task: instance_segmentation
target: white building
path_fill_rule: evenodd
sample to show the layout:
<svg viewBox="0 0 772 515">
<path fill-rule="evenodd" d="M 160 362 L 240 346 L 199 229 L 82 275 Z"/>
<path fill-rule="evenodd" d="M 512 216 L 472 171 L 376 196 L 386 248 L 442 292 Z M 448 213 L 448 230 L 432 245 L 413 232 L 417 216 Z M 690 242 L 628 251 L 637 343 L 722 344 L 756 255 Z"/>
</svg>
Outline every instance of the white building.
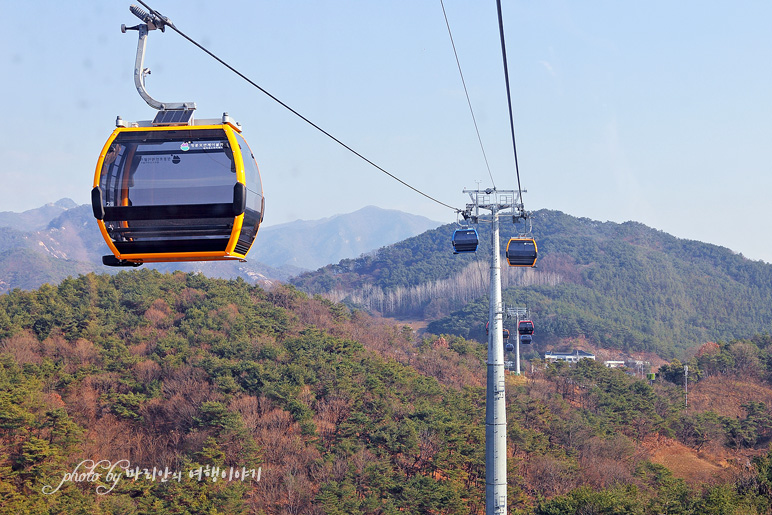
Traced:
<svg viewBox="0 0 772 515">
<path fill-rule="evenodd" d="M 594 360 L 596 359 L 595 355 L 581 350 L 574 350 L 570 352 L 550 351 L 545 353 L 544 359 L 551 362 L 558 361 L 564 361 L 570 363 L 575 363 L 582 359 L 589 359 Z"/>
</svg>

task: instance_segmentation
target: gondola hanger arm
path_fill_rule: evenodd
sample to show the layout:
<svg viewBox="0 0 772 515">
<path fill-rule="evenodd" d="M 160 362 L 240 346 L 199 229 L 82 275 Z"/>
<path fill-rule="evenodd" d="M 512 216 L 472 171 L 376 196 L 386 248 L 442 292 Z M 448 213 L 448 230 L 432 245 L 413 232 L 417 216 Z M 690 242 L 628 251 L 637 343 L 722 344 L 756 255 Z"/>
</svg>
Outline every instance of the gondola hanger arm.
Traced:
<svg viewBox="0 0 772 515">
<path fill-rule="evenodd" d="M 144 23 L 131 27 L 121 24 L 121 30 L 124 34 L 128 30 L 137 30 L 139 34 L 134 73 L 134 78 L 135 86 L 139 94 L 146 103 L 151 107 L 158 110 L 170 110 L 174 111 L 183 110 L 195 110 L 196 106 L 195 102 L 185 102 L 167 103 L 159 101 L 150 96 L 145 87 L 145 76 L 149 74 L 151 70 L 144 68 L 144 57 L 146 49 L 148 32 L 151 30 L 159 29 L 164 33 L 166 25 L 174 26 L 168 18 L 162 17 L 154 13 L 149 13 L 133 4 L 130 8 L 130 12 L 139 18 Z"/>
</svg>

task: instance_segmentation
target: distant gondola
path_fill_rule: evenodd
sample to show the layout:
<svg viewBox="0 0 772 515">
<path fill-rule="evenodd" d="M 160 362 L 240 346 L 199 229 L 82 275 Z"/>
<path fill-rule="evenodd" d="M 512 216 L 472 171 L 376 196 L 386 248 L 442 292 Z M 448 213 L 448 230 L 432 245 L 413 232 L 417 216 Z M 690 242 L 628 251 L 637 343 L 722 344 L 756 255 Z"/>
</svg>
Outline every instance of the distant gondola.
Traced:
<svg viewBox="0 0 772 515">
<path fill-rule="evenodd" d="M 521 335 L 526 334 L 531 335 L 534 331 L 534 323 L 530 320 L 523 320 L 518 323 L 518 331 Z"/>
<path fill-rule="evenodd" d="M 472 252 L 476 252 L 479 241 L 477 230 L 473 228 L 455 229 L 452 238 L 452 243 L 454 250 L 454 254 Z"/>
<path fill-rule="evenodd" d="M 515 346 L 511 343 L 507 342 L 509 343 L 506 343 L 505 349 L 507 352 L 511 352 L 515 350 Z"/>
<path fill-rule="evenodd" d="M 510 337 L 510 332 L 507 328 L 503 328 L 502 333 L 504 341 L 507 341 Z M 489 322 L 487 322 L 485 327 L 486 333 L 487 336 L 489 333 Z"/>
<path fill-rule="evenodd" d="M 524 345 L 528 345 L 532 343 L 532 335 L 528 334 L 524 334 L 520 335 L 520 343 Z"/>
<path fill-rule="evenodd" d="M 519 267 L 534 267 L 537 259 L 537 246 L 534 238 L 511 238 L 507 244 L 506 253 L 507 260 L 510 266 Z"/>
</svg>

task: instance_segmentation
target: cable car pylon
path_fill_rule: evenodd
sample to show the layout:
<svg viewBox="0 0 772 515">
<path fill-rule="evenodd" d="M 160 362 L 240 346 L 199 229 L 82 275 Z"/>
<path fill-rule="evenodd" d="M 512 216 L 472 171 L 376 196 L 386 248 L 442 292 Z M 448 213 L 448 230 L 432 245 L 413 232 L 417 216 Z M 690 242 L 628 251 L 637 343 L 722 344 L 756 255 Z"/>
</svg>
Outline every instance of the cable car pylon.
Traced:
<svg viewBox="0 0 772 515">
<path fill-rule="evenodd" d="M 531 331 L 528 335 L 532 334 L 533 330 L 533 326 L 530 320 L 521 319 L 521 317 L 526 317 L 527 313 L 527 308 L 519 307 L 507 308 L 507 317 L 515 317 L 516 321 L 515 323 L 516 331 L 515 329 L 516 339 L 514 346 L 516 351 L 516 356 L 515 375 L 521 375 L 520 356 L 520 344 L 523 343 L 522 336 L 527 333 L 521 332 L 521 327 L 523 327 L 523 322 L 526 321 L 530 324 Z"/>
<path fill-rule="evenodd" d="M 523 209 L 519 191 L 490 188 L 483 190 L 462 190 L 471 198 L 471 203 L 467 204 L 464 217 L 479 222 L 489 218 L 480 216 L 480 210 L 490 211 L 491 231 L 491 249 L 489 315 L 486 403 L 486 515 L 505 515 L 507 511 L 505 373 L 503 331 L 503 317 L 505 313 L 501 291 L 501 253 L 499 233 L 499 216 L 503 214 L 511 215 L 513 221 L 524 219 L 528 216 Z"/>
</svg>

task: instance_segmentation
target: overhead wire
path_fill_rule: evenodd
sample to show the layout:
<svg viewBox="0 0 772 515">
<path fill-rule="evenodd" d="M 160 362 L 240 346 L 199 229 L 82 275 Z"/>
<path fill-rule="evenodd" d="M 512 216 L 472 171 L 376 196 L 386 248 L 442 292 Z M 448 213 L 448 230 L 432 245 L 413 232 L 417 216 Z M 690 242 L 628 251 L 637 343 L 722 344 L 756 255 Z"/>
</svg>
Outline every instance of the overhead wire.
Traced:
<svg viewBox="0 0 772 515">
<path fill-rule="evenodd" d="M 169 19 L 153 9 L 146 3 L 142 0 L 136 0 L 142 5 L 149 10 L 152 15 L 157 17 L 181 36 L 213 58 L 234 73 L 299 118 L 364 161 L 398 182 L 417 193 L 438 204 L 457 212 L 464 211 L 445 203 L 427 194 L 394 175 L 372 161 L 322 128 L 256 83 L 225 61 L 177 28 Z"/>
<path fill-rule="evenodd" d="M 443 0 L 440 0 L 445 21 L 452 47 L 463 87 L 477 136 L 483 156 L 489 176 L 492 182 L 494 189 L 496 188 L 487 157 L 480 134 L 476 119 L 464 77 L 460 63 L 449 22 Z"/>
<path fill-rule="evenodd" d="M 497 9 L 500 37 L 502 53 L 506 89 L 508 104 L 512 143 L 514 155 L 514 160 L 518 186 L 518 191 L 522 209 L 522 192 L 519 169 L 518 162 L 513 112 L 510 88 L 506 50 L 501 4 L 501 0 L 497 0 Z"/>
</svg>

